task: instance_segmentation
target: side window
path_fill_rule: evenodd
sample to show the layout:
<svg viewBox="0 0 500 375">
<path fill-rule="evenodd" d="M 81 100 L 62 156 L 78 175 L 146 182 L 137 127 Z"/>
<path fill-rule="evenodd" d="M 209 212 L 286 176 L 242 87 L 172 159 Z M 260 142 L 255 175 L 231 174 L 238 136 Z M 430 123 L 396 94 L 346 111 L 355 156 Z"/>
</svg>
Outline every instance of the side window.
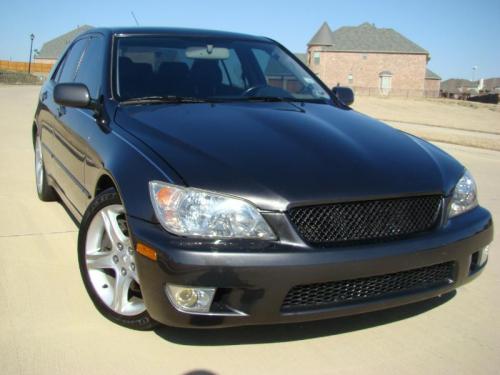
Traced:
<svg viewBox="0 0 500 375">
<path fill-rule="evenodd" d="M 82 83 L 88 87 L 91 98 L 96 99 L 99 95 L 103 73 L 104 51 L 104 40 L 101 36 L 96 36 L 91 38 L 85 51 L 76 75 L 75 82 Z"/>
<path fill-rule="evenodd" d="M 86 46 L 88 39 L 83 39 L 76 42 L 71 48 L 66 55 L 64 62 L 58 72 L 56 76 L 56 81 L 61 83 L 68 82 L 73 82 L 84 50 Z"/>
</svg>

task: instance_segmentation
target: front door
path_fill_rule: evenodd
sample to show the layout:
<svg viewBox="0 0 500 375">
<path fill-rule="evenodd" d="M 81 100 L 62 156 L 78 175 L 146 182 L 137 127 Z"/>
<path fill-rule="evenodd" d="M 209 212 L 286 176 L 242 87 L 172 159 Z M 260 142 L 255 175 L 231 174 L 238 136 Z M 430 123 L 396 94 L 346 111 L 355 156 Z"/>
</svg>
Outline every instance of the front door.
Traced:
<svg viewBox="0 0 500 375">
<path fill-rule="evenodd" d="M 46 105 L 49 110 L 50 115 L 46 117 L 46 122 L 49 128 L 48 135 L 46 139 L 47 146 L 52 157 L 51 172 L 60 191 L 70 202 L 74 208 L 78 209 L 78 204 L 86 194 L 82 189 L 84 181 L 84 155 L 80 147 L 79 148 L 73 127 L 79 122 L 78 117 L 73 110 L 55 103 L 53 96 L 53 89 L 57 83 L 73 82 L 80 63 L 88 42 L 88 37 L 75 41 L 66 53 L 64 58 L 51 82 L 46 86 L 50 88 L 47 93 Z"/>
</svg>

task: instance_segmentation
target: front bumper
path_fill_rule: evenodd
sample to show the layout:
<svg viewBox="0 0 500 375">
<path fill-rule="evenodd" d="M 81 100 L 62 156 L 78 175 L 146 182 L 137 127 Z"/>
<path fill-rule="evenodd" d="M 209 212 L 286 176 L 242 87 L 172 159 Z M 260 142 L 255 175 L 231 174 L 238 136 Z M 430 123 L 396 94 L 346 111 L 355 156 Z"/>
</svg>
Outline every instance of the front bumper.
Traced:
<svg viewBox="0 0 500 375">
<path fill-rule="evenodd" d="M 493 228 L 491 216 L 487 210 L 479 207 L 469 213 L 456 217 L 438 230 L 409 239 L 376 244 L 320 249 L 280 242 L 218 241 L 204 241 L 174 237 L 165 232 L 159 225 L 130 217 L 128 222 L 135 241 L 143 243 L 157 250 L 159 259 L 155 262 L 137 254 L 138 269 L 144 301 L 152 318 L 166 325 L 184 327 L 223 327 L 258 324 L 269 324 L 315 320 L 357 314 L 401 305 L 427 299 L 451 291 L 475 278 L 484 269 L 473 266 L 473 254 L 492 242 Z M 325 307 L 306 311 L 282 312 L 281 306 L 287 294 L 293 286 L 353 279 L 390 274 L 439 264 L 446 262 L 454 262 L 453 284 L 372 300 Z M 218 305 L 225 307 L 209 315 L 194 315 L 180 312 L 173 307 L 165 294 L 164 288 L 166 283 L 192 286 L 217 287 L 220 292 Z"/>
</svg>

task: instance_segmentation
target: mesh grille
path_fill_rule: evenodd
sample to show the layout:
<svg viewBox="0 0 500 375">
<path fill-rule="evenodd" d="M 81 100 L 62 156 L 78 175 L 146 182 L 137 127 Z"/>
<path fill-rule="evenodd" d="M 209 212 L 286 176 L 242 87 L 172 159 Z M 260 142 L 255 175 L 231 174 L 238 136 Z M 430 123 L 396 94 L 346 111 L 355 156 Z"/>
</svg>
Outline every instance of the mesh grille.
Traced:
<svg viewBox="0 0 500 375">
<path fill-rule="evenodd" d="M 441 200 L 441 196 L 423 196 L 419 197 L 352 202 L 292 208 L 288 212 L 289 218 L 303 239 L 313 245 L 329 244 L 337 242 L 360 241 L 369 241 L 395 238 L 428 230 L 435 226 L 439 216 Z"/>
<path fill-rule="evenodd" d="M 451 284 L 454 276 L 454 262 L 449 262 L 432 266 L 390 274 L 356 279 L 296 286 L 289 291 L 282 305 L 282 311 L 289 311 L 319 308 L 327 305 L 332 306 L 368 300 L 423 290 Z"/>
</svg>

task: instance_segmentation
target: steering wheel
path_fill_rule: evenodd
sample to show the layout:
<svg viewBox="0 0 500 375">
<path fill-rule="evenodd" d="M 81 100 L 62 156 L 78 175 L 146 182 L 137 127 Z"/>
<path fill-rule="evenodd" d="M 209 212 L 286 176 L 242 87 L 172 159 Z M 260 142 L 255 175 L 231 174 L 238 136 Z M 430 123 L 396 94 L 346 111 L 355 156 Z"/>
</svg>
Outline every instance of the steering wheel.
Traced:
<svg viewBox="0 0 500 375">
<path fill-rule="evenodd" d="M 259 90 L 267 87 L 269 86 L 261 84 L 259 85 L 255 85 L 248 88 L 241 94 L 241 96 L 246 97 L 250 96 L 254 96 L 258 91 Z"/>
</svg>

